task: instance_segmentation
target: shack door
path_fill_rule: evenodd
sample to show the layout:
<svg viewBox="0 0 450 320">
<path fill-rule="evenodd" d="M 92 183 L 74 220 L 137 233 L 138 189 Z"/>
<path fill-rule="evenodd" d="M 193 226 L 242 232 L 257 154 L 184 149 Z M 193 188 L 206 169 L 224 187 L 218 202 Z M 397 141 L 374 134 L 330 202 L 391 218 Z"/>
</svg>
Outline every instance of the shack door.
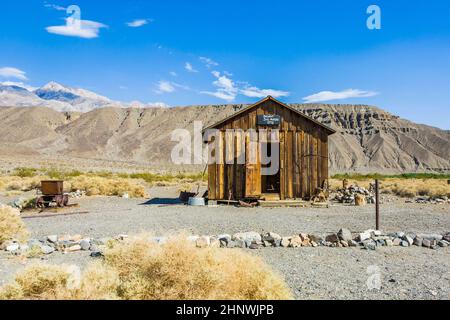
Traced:
<svg viewBox="0 0 450 320">
<path fill-rule="evenodd" d="M 252 198 L 257 198 L 261 196 L 261 166 L 259 150 L 259 145 L 257 140 L 257 136 L 251 137 L 248 132 L 246 135 L 246 151 L 245 155 L 246 159 L 245 170 L 246 181 L 245 192 L 245 197 Z"/>
</svg>

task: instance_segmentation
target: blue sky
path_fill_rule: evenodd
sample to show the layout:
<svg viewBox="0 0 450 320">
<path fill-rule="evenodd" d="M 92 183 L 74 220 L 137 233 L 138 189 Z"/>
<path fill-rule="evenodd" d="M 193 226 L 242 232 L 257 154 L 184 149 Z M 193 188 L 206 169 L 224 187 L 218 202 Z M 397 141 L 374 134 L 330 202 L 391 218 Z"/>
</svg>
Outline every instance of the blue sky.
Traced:
<svg viewBox="0 0 450 320">
<path fill-rule="evenodd" d="M 4 0 L 0 14 L 0 81 L 20 81 L 32 86 L 40 86 L 52 80 L 70 86 L 82 87 L 120 101 L 137 100 L 148 103 L 163 102 L 171 106 L 200 104 L 245 103 L 256 101 L 263 95 L 271 94 L 286 102 L 322 101 L 326 103 L 350 103 L 375 105 L 409 120 L 450 130 L 450 2 L 446 0 L 412 1 L 397 0 L 283 1 L 194 0 L 190 1 L 102 1 L 98 0 L 46 1 Z M 373 3 L 381 8 L 381 30 L 369 30 L 366 25 L 367 9 Z M 66 8 L 73 4 L 81 8 L 81 29 L 74 30 L 68 27 Z"/>
</svg>

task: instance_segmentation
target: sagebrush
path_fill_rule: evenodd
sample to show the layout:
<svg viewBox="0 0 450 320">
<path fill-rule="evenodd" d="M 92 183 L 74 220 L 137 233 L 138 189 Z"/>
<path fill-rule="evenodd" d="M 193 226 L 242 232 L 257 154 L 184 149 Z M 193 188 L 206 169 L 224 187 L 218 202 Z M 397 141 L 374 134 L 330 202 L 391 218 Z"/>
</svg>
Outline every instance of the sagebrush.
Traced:
<svg viewBox="0 0 450 320">
<path fill-rule="evenodd" d="M 250 300 L 271 299 L 291 299 L 292 295 L 283 279 L 272 271 L 261 259 L 237 249 L 231 250 L 216 248 L 197 249 L 183 237 L 171 238 L 165 245 L 158 245 L 148 240 L 148 236 L 142 236 L 123 242 L 118 242 L 105 251 L 104 261 L 89 265 L 80 278 L 78 286 L 74 287 L 67 284 L 73 276 L 66 266 L 50 266 L 42 265 L 32 266 L 17 275 L 15 281 L 4 286 L 0 291 L 0 299 L 120 299 L 132 300 L 225 299 L 241 299 Z"/>
<path fill-rule="evenodd" d="M 25 225 L 20 216 L 20 211 L 9 206 L 4 205 L 0 205 L 0 244 L 8 240 L 12 239 L 16 239 L 20 241 L 26 240 L 28 236 L 28 232 Z"/>
<path fill-rule="evenodd" d="M 450 197 L 450 186 L 446 179 L 442 179 L 432 178 L 428 179 L 404 178 L 383 178 L 380 182 L 380 192 L 388 194 L 394 194 L 401 197 L 429 196 L 432 197 L 444 197 L 442 196 Z M 374 180 L 356 178 L 358 179 L 347 179 L 350 186 L 351 185 L 357 185 L 368 189 L 370 184 L 374 182 Z M 342 188 L 343 184 L 341 179 L 330 179 L 330 186 L 331 190 L 336 190 Z"/>
</svg>

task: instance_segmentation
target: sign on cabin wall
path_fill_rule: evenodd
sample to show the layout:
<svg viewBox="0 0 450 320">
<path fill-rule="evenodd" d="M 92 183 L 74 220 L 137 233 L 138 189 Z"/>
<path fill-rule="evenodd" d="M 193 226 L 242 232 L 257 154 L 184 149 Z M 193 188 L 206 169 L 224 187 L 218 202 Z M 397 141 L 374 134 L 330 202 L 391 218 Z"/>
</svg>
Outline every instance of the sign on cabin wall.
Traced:
<svg viewBox="0 0 450 320">
<path fill-rule="evenodd" d="M 274 126 L 279 126 L 281 122 L 281 117 L 278 115 L 257 115 L 257 125 Z"/>
</svg>

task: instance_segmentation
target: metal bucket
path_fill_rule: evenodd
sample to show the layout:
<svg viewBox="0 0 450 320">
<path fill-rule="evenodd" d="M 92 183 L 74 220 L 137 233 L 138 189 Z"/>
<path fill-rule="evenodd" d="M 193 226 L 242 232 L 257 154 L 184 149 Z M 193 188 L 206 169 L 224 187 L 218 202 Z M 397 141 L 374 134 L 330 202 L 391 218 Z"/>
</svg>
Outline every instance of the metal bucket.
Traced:
<svg viewBox="0 0 450 320">
<path fill-rule="evenodd" d="M 194 197 L 190 197 L 188 201 L 188 205 L 191 206 L 205 206 L 205 200 L 204 198 Z"/>
</svg>

